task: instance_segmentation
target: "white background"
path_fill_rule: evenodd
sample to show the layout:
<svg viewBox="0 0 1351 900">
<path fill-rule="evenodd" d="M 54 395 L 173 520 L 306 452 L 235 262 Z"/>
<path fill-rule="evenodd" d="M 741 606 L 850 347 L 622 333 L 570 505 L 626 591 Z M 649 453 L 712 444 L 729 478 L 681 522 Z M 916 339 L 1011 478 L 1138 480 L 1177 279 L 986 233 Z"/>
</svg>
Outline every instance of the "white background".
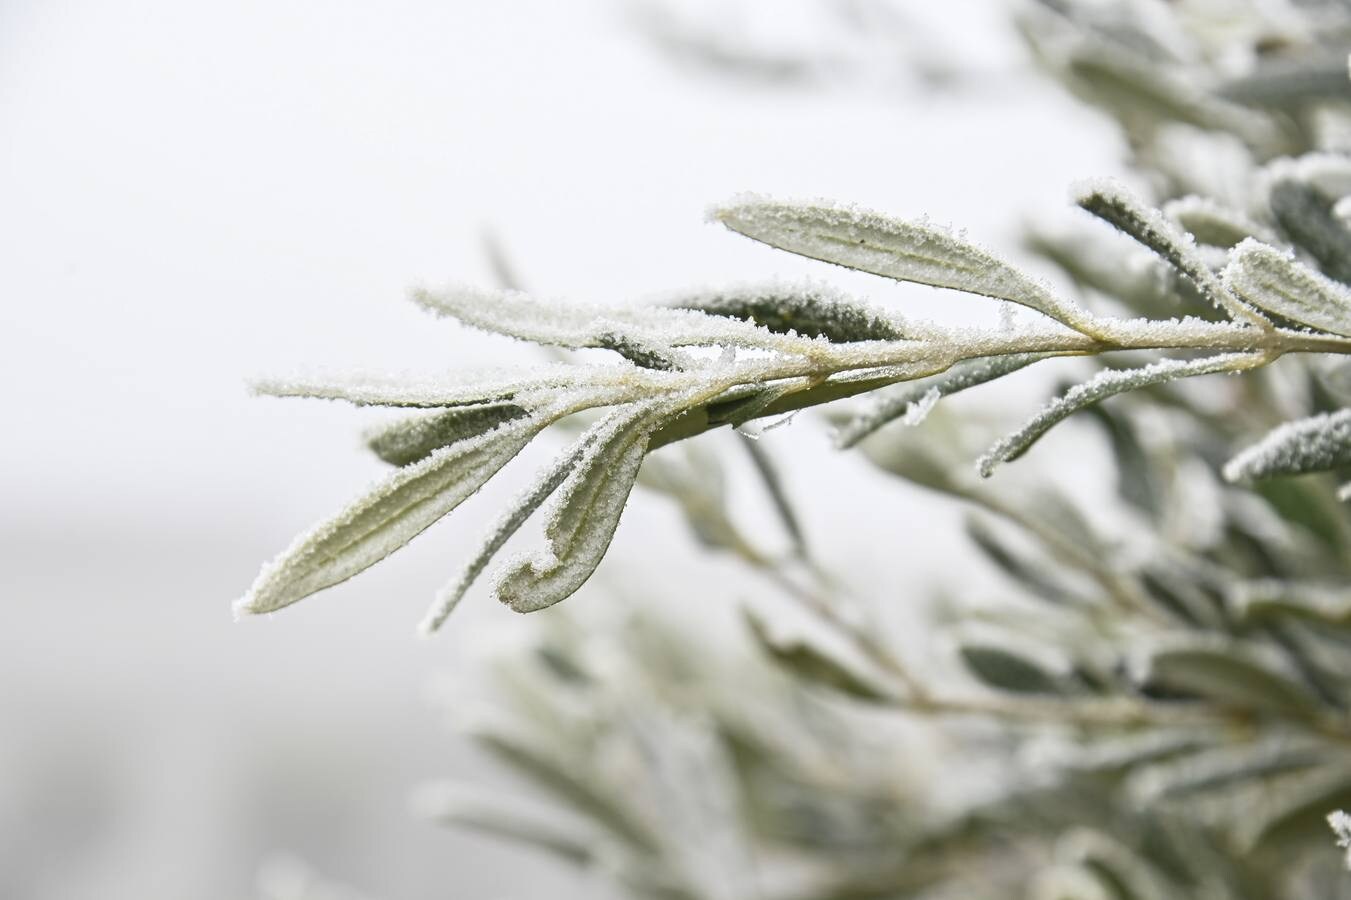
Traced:
<svg viewBox="0 0 1351 900">
<path fill-rule="evenodd" d="M 955 91 L 931 92 L 907 73 L 895 34 L 848 35 L 811 3 L 684 4 L 769 52 L 844 56 L 820 82 L 794 88 L 713 74 L 659 52 L 625 5 L 601 0 L 365 3 L 0 0 L 0 604 L 0 898 L 250 897 L 259 865 L 275 851 L 292 854 L 379 898 L 590 896 L 573 873 L 485 839 L 440 831 L 408 815 L 407 794 L 421 779 L 485 773 L 428 706 L 425 687 L 434 672 L 460 679 L 476 648 L 520 620 L 475 594 L 441 639 L 420 642 L 412 630 L 432 592 L 453 570 L 517 472 L 376 571 L 268 619 L 232 623 L 230 607 L 264 560 L 380 472 L 356 437 L 366 416 L 340 405 L 249 398 L 247 377 L 301 366 L 434 369 L 529 357 L 528 351 L 426 318 L 401 299 L 410 283 L 490 279 L 479 242 L 485 227 L 499 235 L 529 285 L 552 296 L 611 300 L 704 283 L 807 273 L 954 320 L 989 312 L 967 297 L 890 286 L 782 256 L 704 223 L 704 207 L 741 190 L 854 200 L 889 211 L 960 223 L 985 242 L 1014 253 L 1020 215 L 1059 209 L 1070 181 L 1119 168 L 1111 130 L 1028 70 L 998 3 L 895 4 L 926 31 L 906 33 L 933 58 L 981 73 Z M 846 571 L 873 571 L 890 602 L 933 582 L 955 543 L 952 513 L 917 492 L 889 482 L 885 516 L 859 461 L 831 454 L 816 423 L 775 431 L 770 446 L 787 464 L 824 556 Z M 644 562 L 659 558 L 680 574 L 655 590 L 676 597 L 708 576 L 668 508 L 639 497 L 596 584 L 574 603 L 641 602 Z"/>
</svg>

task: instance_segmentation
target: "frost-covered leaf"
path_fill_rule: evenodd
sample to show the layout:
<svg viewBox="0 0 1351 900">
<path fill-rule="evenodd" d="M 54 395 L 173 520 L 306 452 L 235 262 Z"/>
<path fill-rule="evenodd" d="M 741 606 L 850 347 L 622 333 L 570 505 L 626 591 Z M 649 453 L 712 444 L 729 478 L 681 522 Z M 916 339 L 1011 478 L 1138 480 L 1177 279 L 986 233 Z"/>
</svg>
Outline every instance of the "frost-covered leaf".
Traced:
<svg viewBox="0 0 1351 900">
<path fill-rule="evenodd" d="M 999 441 L 978 461 L 977 467 L 982 477 L 989 477 L 998 464 L 1017 459 L 1051 428 L 1080 409 L 1114 395 L 1181 378 L 1241 370 L 1259 364 L 1263 358 L 1258 354 L 1236 353 L 1189 360 L 1162 360 L 1140 368 L 1103 370 L 1084 383 L 1077 385 L 1045 407 L 1017 431 Z"/>
<path fill-rule="evenodd" d="M 263 613 L 277 610 L 322 589 L 346 580 L 389 555 L 459 505 L 516 455 L 552 418 L 543 415 L 510 421 L 489 431 L 436 450 L 420 461 L 396 470 L 336 515 L 298 537 L 289 548 L 265 566 L 249 591 L 235 606 L 238 613 Z"/>
<path fill-rule="evenodd" d="M 414 415 L 372 430 L 366 435 L 367 445 L 382 460 L 393 465 L 403 466 L 420 460 L 439 448 L 486 432 L 508 421 L 525 417 L 528 413 L 527 409 L 508 403 L 500 403 L 457 407 L 441 412 Z"/>
<path fill-rule="evenodd" d="M 437 290 L 419 289 L 412 294 L 414 301 L 426 309 L 477 328 L 541 344 L 573 348 L 602 348 L 614 350 L 635 361 L 646 362 L 655 359 L 668 362 L 672 350 L 677 347 L 721 344 L 788 351 L 801 350 L 806 343 L 737 318 L 707 314 L 696 309 L 649 305 L 621 305 L 583 304 L 537 298 L 520 292 L 456 285 Z M 670 365 L 649 363 L 648 367 L 665 368 Z"/>
<path fill-rule="evenodd" d="M 440 628 L 495 556 L 535 512 L 574 471 L 587 452 L 606 432 L 606 422 L 596 424 L 549 464 L 508 506 L 490 528 L 476 551 L 468 560 L 454 579 L 440 590 L 420 626 L 422 634 L 431 634 Z"/>
<path fill-rule="evenodd" d="M 419 408 L 454 407 L 511 403 L 532 409 L 552 401 L 561 393 L 596 392 L 600 395 L 627 385 L 645 383 L 660 386 L 660 373 L 638 372 L 627 366 L 558 363 L 536 367 L 527 371 L 500 369 L 456 372 L 453 376 L 435 375 L 356 373 L 335 375 L 301 375 L 260 379 L 250 385 L 255 394 L 276 397 L 302 397 L 345 401 L 360 406 L 368 405 Z"/>
<path fill-rule="evenodd" d="M 848 206 L 825 203 L 791 203 L 746 194 L 713 211 L 713 217 L 734 231 L 769 245 L 815 259 L 899 280 L 947 288 L 1011 301 L 1038 310 L 1072 327 L 1089 326 L 1087 313 L 1055 295 L 1046 286 L 985 250 L 942 228 L 927 223 L 905 221 Z"/>
<path fill-rule="evenodd" d="M 837 448 L 847 449 L 890 422 L 908 415 L 922 403 L 930 406 L 939 399 L 999 378 L 1046 358 L 1046 354 L 1027 353 L 969 360 L 959 363 L 943 374 L 900 385 L 892 390 L 878 392 L 870 407 L 837 429 L 834 437 Z"/>
<path fill-rule="evenodd" d="M 1112 181 L 1101 180 L 1086 183 L 1077 189 L 1075 200 L 1080 207 L 1116 227 L 1158 255 L 1174 268 L 1188 277 L 1211 303 L 1241 321 L 1263 323 L 1262 317 L 1238 300 L 1199 255 L 1192 237 L 1180 231 L 1160 212 L 1143 204 L 1120 185 Z"/>
<path fill-rule="evenodd" d="M 609 416 L 568 476 L 550 508 L 546 525 L 547 551 L 509 564 L 499 577 L 494 590 L 498 599 L 518 612 L 536 611 L 551 606 L 575 592 L 591 575 L 608 548 L 647 449 L 651 434 L 670 413 L 666 399 L 619 410 Z"/>
<path fill-rule="evenodd" d="M 1160 648 L 1148 654 L 1143 683 L 1152 689 L 1160 688 L 1192 694 L 1220 704 L 1284 715 L 1305 714 L 1316 707 L 1315 700 L 1303 686 L 1291 677 L 1258 659 L 1239 646 L 1217 646 L 1206 644 Z"/>
<path fill-rule="evenodd" d="M 1257 442 L 1234 456 L 1224 467 L 1223 476 L 1231 482 L 1324 471 L 1351 465 L 1351 408 L 1331 413 L 1326 413 L 1278 426 Z"/>
<path fill-rule="evenodd" d="M 1293 178 L 1287 178 L 1276 181 L 1269 190 L 1268 201 L 1273 215 L 1283 231 L 1299 247 L 1312 256 L 1327 275 L 1342 282 L 1351 281 L 1351 229 L 1335 214 L 1333 201 L 1326 197 L 1312 184 Z"/>
<path fill-rule="evenodd" d="M 1275 248 L 1250 240 L 1245 240 L 1234 249 L 1223 274 L 1225 283 L 1248 302 L 1290 321 L 1337 335 L 1351 336 L 1351 288 L 1312 270 Z"/>
<path fill-rule="evenodd" d="M 896 317 L 847 297 L 831 288 L 815 285 L 766 285 L 678 296 L 668 302 L 670 306 L 746 321 L 778 333 L 792 333 L 813 338 L 821 337 L 834 342 L 907 339 L 910 335 L 905 323 Z"/>
</svg>

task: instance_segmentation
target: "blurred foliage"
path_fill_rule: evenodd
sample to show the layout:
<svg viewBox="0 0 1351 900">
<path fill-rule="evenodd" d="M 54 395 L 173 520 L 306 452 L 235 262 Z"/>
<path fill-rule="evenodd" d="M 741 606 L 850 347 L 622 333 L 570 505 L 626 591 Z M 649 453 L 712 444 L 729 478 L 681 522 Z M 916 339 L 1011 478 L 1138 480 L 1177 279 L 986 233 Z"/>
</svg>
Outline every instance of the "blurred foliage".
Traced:
<svg viewBox="0 0 1351 900">
<path fill-rule="evenodd" d="M 627 611 L 593 622 L 558 614 L 532 625 L 529 647 L 500 657 L 494 680 L 503 715 L 475 726 L 474 737 L 552 801 L 544 811 L 510 811 L 496 798 L 441 797 L 429 805 L 434 815 L 509 835 L 611 876 L 627 896 L 659 898 L 791 898 L 1026 897 L 1041 900 L 1351 897 L 1351 883 L 1324 819 L 1351 799 L 1351 521 L 1328 472 L 1232 485 L 1218 475 L 1234 449 L 1290 419 L 1338 412 L 1348 393 L 1347 369 L 1320 357 L 1290 357 L 1245 378 L 1152 385 L 1090 408 L 1115 464 L 1115 508 L 1092 514 L 1051 484 L 1015 493 L 971 478 L 968 440 L 983 424 L 940 405 L 918 423 L 894 422 L 860 444 L 878 470 L 965 505 L 972 550 L 1002 575 L 1007 595 L 1000 604 L 945 600 L 937 625 L 954 647 L 949 671 L 918 670 L 809 557 L 781 485 L 768 478 L 794 548 L 783 559 L 756 548 L 727 512 L 725 460 L 703 441 L 673 445 L 648 458 L 638 483 L 674 499 L 700 544 L 741 560 L 772 582 L 780 605 L 748 607 L 737 640 L 717 640 L 714 625 Z M 1230 0 L 1048 0 L 1023 7 L 1016 23 L 1041 66 L 1119 124 L 1138 174 L 1213 263 L 1248 236 L 1286 248 L 1333 280 L 1351 275 L 1351 80 L 1351 5 L 1334 0 L 1264 3 Z M 1148 317 L 1214 314 L 1176 270 L 1103 228 L 1062 233 L 1031 227 L 1026 242 L 1099 309 Z"/>
</svg>

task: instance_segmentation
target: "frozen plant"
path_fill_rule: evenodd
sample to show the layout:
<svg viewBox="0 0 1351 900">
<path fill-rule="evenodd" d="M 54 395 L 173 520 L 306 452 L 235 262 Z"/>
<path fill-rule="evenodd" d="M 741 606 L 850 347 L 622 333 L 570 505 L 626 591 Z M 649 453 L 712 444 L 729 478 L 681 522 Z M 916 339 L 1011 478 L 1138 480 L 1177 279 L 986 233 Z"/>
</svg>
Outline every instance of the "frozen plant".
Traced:
<svg viewBox="0 0 1351 900">
<path fill-rule="evenodd" d="M 546 608 L 574 593 L 596 569 L 611 540 L 644 456 L 659 447 L 701 434 L 904 383 L 916 383 L 925 404 L 1047 358 L 1135 351 L 1185 354 L 1127 368 L 1107 369 L 1063 394 L 978 459 L 982 476 L 1023 454 L 1050 428 L 1078 410 L 1114 395 L 1183 378 L 1255 370 L 1287 354 L 1351 353 L 1351 290 L 1305 265 L 1290 252 L 1248 237 L 1230 250 L 1222 271 L 1213 271 L 1193 236 L 1113 183 L 1084 184 L 1074 195 L 1079 205 L 1141 243 L 1192 284 L 1224 317 L 1127 318 L 1094 314 L 989 252 L 942 228 L 831 203 L 783 202 L 747 195 L 711 212 L 727 228 L 780 249 L 876 275 L 1019 304 L 1038 313 L 1037 321 L 1010 328 L 955 328 L 920 322 L 823 288 L 779 286 L 680 296 L 664 305 L 583 306 L 470 287 L 415 291 L 414 300 L 429 311 L 482 329 L 549 346 L 613 350 L 614 364 L 560 363 L 536 370 L 480 372 L 402 380 L 357 376 L 263 380 L 254 389 L 274 396 L 317 397 L 421 411 L 370 436 L 371 449 L 398 468 L 336 515 L 304 534 L 267 566 L 237 608 L 244 613 L 269 613 L 359 573 L 402 546 L 474 493 L 545 428 L 584 411 L 604 413 L 521 494 L 435 602 L 424 627 L 438 628 L 495 554 L 538 508 L 544 507 L 546 547 L 501 565 L 493 589 L 498 599 L 522 613 Z M 1346 428 L 1326 417 L 1291 426 L 1317 438 L 1318 454 L 1293 455 L 1279 449 L 1281 434 L 1239 457 L 1226 471 L 1235 478 L 1334 468 L 1350 452 Z M 841 427 L 842 443 L 851 443 L 907 412 L 912 388 L 904 404 L 888 400 Z"/>
</svg>

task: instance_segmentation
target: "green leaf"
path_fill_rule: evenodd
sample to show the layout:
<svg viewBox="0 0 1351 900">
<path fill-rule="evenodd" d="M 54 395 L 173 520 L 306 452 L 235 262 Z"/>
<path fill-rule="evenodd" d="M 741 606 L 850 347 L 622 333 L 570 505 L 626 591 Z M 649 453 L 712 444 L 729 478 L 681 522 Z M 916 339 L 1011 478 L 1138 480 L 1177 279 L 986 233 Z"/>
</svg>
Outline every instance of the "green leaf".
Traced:
<svg viewBox="0 0 1351 900">
<path fill-rule="evenodd" d="M 525 417 L 528 413 L 527 409 L 508 403 L 497 403 L 457 407 L 441 412 L 414 415 L 372 430 L 366 436 L 367 445 L 382 460 L 395 466 L 403 466 L 419 461 L 441 447 L 487 432 L 508 421 Z"/>
<path fill-rule="evenodd" d="M 1316 700 L 1299 682 L 1250 655 L 1239 647 L 1195 644 L 1157 650 L 1149 654 L 1147 669 L 1143 681 L 1146 687 L 1187 693 L 1227 706 L 1285 715 L 1297 715 L 1309 713 L 1316 708 Z"/>
<path fill-rule="evenodd" d="M 1243 450 L 1226 463 L 1223 470 L 1224 477 L 1231 482 L 1325 471 L 1351 465 L 1351 409 L 1344 409 L 1283 424 L 1270 432 L 1257 443 Z"/>
<path fill-rule="evenodd" d="M 571 596 L 590 577 L 607 550 L 637 476 L 653 430 L 673 414 L 666 400 L 642 403 L 614 412 L 602 424 L 593 444 L 583 454 L 556 496 L 546 524 L 547 552 L 509 564 L 496 583 L 495 594 L 499 600 L 518 612 L 538 611 Z"/>
<path fill-rule="evenodd" d="M 1232 251 L 1223 275 L 1225 283 L 1247 302 L 1290 321 L 1336 335 L 1351 336 L 1351 288 L 1314 271 L 1274 248 L 1252 240 L 1245 240 Z"/>
<path fill-rule="evenodd" d="M 1333 213 L 1333 202 L 1311 184 L 1291 177 L 1277 181 L 1269 191 L 1268 201 L 1276 221 L 1293 242 L 1312 256 L 1327 275 L 1342 282 L 1351 281 L 1351 230 Z M 1343 70 L 1343 81 L 1351 86 Z"/>
<path fill-rule="evenodd" d="M 1040 665 L 1010 648 L 987 643 L 964 643 L 957 649 L 965 667 L 983 684 L 1001 691 L 1020 694 L 1064 694 L 1064 684 L 1059 678 L 1043 669 Z"/>
<path fill-rule="evenodd" d="M 989 477 L 997 465 L 1017 459 L 1056 424 L 1085 407 L 1117 394 L 1182 378 L 1251 368 L 1264 360 L 1262 354 L 1234 353 L 1189 360 L 1162 360 L 1140 368 L 1102 370 L 1087 381 L 1076 386 L 1046 406 L 1017 431 L 999 441 L 979 459 L 977 467 L 982 477 Z"/>
<path fill-rule="evenodd" d="M 898 418 L 904 417 L 915 405 L 923 402 L 933 392 L 935 400 L 997 379 L 1046 358 L 1049 354 L 1027 353 L 967 360 L 953 366 L 950 370 L 942 374 L 899 385 L 893 390 L 879 392 L 872 402 L 872 406 L 838 428 L 835 434 L 835 445 L 842 450 L 852 447 L 864 438 Z"/>
<path fill-rule="evenodd" d="M 904 323 L 893 316 L 849 298 L 831 288 L 813 285 L 799 287 L 768 285 L 676 297 L 669 305 L 749 322 L 777 333 L 790 333 L 837 342 L 907 339 L 909 335 Z"/>
<path fill-rule="evenodd" d="M 793 203 L 746 195 L 712 212 L 713 217 L 735 232 L 789 252 L 886 277 L 1002 299 L 1033 308 L 1072 327 L 1091 326 L 1089 314 L 1051 293 L 1048 287 L 995 256 L 945 229 L 923 222 L 910 222 L 847 206 L 823 203 Z"/>
<path fill-rule="evenodd" d="M 1315 766 L 1327 760 L 1326 748 L 1313 742 L 1294 739 L 1286 734 L 1250 743 L 1203 748 L 1177 758 L 1148 766 L 1133 776 L 1128 788 L 1143 806 L 1159 801 L 1186 801 L 1198 794 L 1223 790 L 1236 785 L 1246 785 Z"/>
<path fill-rule="evenodd" d="M 1120 185 L 1110 181 L 1094 181 L 1080 188 L 1075 199 L 1079 206 L 1119 229 L 1158 255 L 1174 268 L 1188 277 L 1212 304 L 1227 311 L 1238 320 L 1254 323 L 1266 324 L 1260 315 L 1239 301 L 1209 267 L 1197 252 L 1190 236 L 1181 232 L 1158 211 L 1143 204 Z"/>
<path fill-rule="evenodd" d="M 441 824 L 460 826 L 508 840 L 543 851 L 578 866 L 590 864 L 596 860 L 598 835 L 586 833 L 591 829 L 579 830 L 575 823 L 560 823 L 505 803 L 499 795 L 468 790 L 464 785 L 428 785 L 420 790 L 414 802 L 420 814 Z"/>
<path fill-rule="evenodd" d="M 540 415 L 505 423 L 492 430 L 436 450 L 417 463 L 400 468 L 334 516 L 296 538 L 289 548 L 265 566 L 247 594 L 235 605 L 236 613 L 264 613 L 278 610 L 320 590 L 350 578 L 389 555 L 459 505 L 524 448 L 554 416 Z"/>
<path fill-rule="evenodd" d="M 760 648 L 775 662 L 802 682 L 827 688 L 861 700 L 875 702 L 887 700 L 891 695 L 869 679 L 816 643 L 802 636 L 787 637 L 773 634 L 768 624 L 753 610 L 745 608 L 745 618 L 750 634 Z"/>
</svg>

